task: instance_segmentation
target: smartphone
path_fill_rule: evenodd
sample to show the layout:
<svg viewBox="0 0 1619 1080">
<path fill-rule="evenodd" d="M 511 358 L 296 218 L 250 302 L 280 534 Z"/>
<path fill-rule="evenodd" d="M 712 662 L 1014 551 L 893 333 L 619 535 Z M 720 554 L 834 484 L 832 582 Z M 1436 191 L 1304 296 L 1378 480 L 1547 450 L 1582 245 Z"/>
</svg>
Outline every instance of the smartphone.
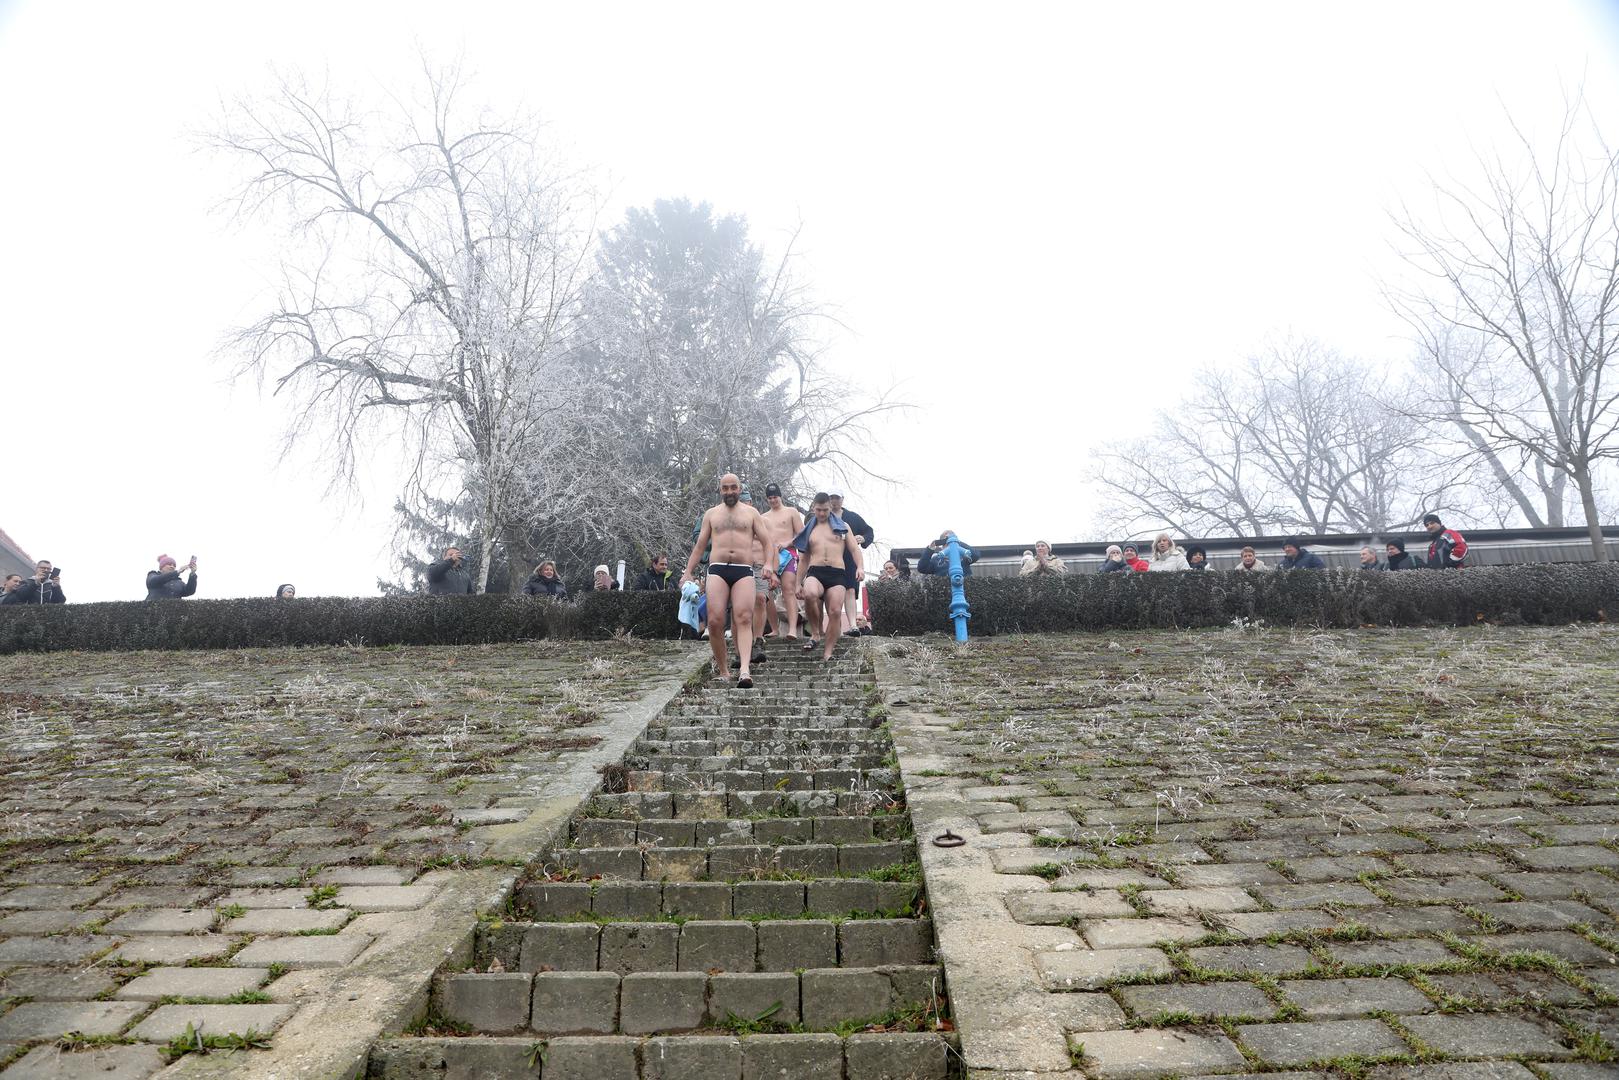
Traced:
<svg viewBox="0 0 1619 1080">
<path fill-rule="evenodd" d="M 55 579 L 59 578 L 61 571 L 61 567 L 53 567 L 48 578 Z"/>
</svg>

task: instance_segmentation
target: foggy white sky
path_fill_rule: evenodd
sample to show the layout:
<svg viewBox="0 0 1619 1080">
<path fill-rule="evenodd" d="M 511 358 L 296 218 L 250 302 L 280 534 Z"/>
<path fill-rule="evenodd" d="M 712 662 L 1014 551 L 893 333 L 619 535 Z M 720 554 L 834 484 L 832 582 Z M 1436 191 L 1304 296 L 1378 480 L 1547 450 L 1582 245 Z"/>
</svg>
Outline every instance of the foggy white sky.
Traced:
<svg viewBox="0 0 1619 1080">
<path fill-rule="evenodd" d="M 1078 478 L 1088 448 L 1133 433 L 1208 364 L 1229 364 L 1270 334 L 1291 329 L 1377 360 L 1406 356 L 1401 327 L 1379 301 L 1378 278 L 1398 270 L 1385 211 L 1400 198 L 1421 205 L 1429 173 L 1464 172 L 1474 149 L 1504 140 L 1502 104 L 1531 128 L 1556 120 L 1563 92 L 1583 79 L 1598 115 L 1616 116 L 1619 31 L 1596 0 L 1533 3 L 1187 4 L 513 4 L 317 3 L 144 5 L 0 0 L 0 94 L 8 143 L 0 179 L 0 374 L 4 375 L 2 527 L 32 555 L 57 561 L 70 600 L 136 599 L 158 552 L 200 556 L 203 596 L 267 595 L 284 580 L 308 594 L 370 595 L 389 568 L 391 462 L 382 446 L 362 501 L 323 499 L 326 475 L 311 455 L 277 467 L 283 405 L 228 382 L 214 348 L 227 328 L 250 318 L 270 272 L 265 238 L 215 213 L 230 176 L 188 141 L 221 100 L 266 85 L 268 64 L 329 70 L 334 82 L 368 90 L 413 78 L 421 49 L 473 72 L 479 98 L 537 108 L 575 164 L 599 169 L 613 193 L 606 222 L 659 196 L 688 196 L 749 217 L 756 241 L 775 251 L 801 220 L 802 270 L 851 330 L 832 341 L 827 361 L 858 387 L 899 382 L 917 410 L 886 428 L 878 468 L 903 483 L 854 485 L 847 495 L 886 542 L 915 546 L 947 525 L 978 544 L 1092 538 L 1092 501 Z"/>
</svg>

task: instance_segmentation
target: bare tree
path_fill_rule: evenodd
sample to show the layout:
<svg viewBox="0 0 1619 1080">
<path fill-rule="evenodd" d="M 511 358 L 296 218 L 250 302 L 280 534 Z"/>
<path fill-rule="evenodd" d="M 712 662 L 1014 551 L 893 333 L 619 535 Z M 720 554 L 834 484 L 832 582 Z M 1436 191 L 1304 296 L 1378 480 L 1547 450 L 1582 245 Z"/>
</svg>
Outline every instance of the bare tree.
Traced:
<svg viewBox="0 0 1619 1080">
<path fill-rule="evenodd" d="M 398 440 L 419 498 L 444 481 L 453 494 L 467 487 L 478 490 L 479 590 L 487 585 L 493 545 L 518 504 L 525 468 L 568 403 L 553 392 L 562 360 L 577 344 L 592 225 L 579 211 L 579 187 L 539 154 L 532 121 L 464 115 L 457 101 L 463 86 L 458 73 L 426 71 L 421 102 L 399 102 L 386 114 L 370 113 L 292 78 L 282 80 L 273 95 L 237 105 L 210 139 L 215 148 L 243 162 L 247 171 L 235 203 L 243 215 L 282 214 L 288 227 L 280 293 L 269 311 L 234 336 L 242 368 L 298 401 L 288 442 L 311 436 L 327 439 L 337 485 L 352 483 L 357 453 L 380 436 Z"/>
<path fill-rule="evenodd" d="M 1597 561 L 1608 559 L 1601 531 L 1598 470 L 1619 458 L 1619 381 L 1606 370 L 1619 345 L 1619 158 L 1609 149 L 1581 97 L 1570 101 L 1550 147 L 1541 148 L 1514 123 L 1514 161 L 1497 154 L 1480 158 L 1477 186 L 1436 184 L 1434 210 L 1420 218 L 1405 206 L 1395 217 L 1408 248 L 1402 253 L 1421 278 L 1415 286 L 1390 286 L 1393 305 L 1415 329 L 1440 388 L 1425 411 L 1448 419 L 1511 480 L 1520 462 L 1547 478 L 1564 477 L 1577 493 Z M 1526 499 L 1519 504 L 1532 520 Z"/>
<path fill-rule="evenodd" d="M 1091 479 L 1104 493 L 1104 525 L 1130 533 L 1164 524 L 1188 535 L 1290 533 L 1375 532 L 1412 526 L 1428 508 L 1444 508 L 1451 483 L 1398 413 L 1385 404 L 1388 377 L 1311 339 L 1286 339 L 1266 348 L 1233 373 L 1203 372 L 1191 397 L 1174 409 L 1159 412 L 1151 435 L 1120 448 L 1094 452 Z"/>
</svg>

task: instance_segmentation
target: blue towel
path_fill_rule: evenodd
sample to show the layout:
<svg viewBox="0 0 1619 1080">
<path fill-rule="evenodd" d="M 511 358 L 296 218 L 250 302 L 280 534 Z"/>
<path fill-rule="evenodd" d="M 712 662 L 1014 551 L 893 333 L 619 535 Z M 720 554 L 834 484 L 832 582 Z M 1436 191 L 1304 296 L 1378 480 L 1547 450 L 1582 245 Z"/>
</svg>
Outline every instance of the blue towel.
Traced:
<svg viewBox="0 0 1619 1080">
<path fill-rule="evenodd" d="M 695 582 L 689 581 L 682 586 L 678 617 L 679 622 L 688 626 L 695 632 L 701 633 L 700 591 Z"/>
<path fill-rule="evenodd" d="M 809 536 L 818 523 L 813 514 L 807 521 L 804 528 L 792 543 L 792 548 L 805 553 L 809 550 Z M 840 536 L 847 534 L 849 529 L 846 523 L 836 514 L 830 514 L 828 522 L 834 533 Z"/>
</svg>

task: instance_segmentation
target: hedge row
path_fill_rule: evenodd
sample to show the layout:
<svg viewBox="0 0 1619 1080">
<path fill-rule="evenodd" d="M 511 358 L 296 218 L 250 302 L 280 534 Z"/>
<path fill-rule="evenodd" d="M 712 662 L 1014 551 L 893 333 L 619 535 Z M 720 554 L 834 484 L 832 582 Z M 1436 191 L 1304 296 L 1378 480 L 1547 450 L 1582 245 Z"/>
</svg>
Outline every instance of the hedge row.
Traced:
<svg viewBox="0 0 1619 1080">
<path fill-rule="evenodd" d="M 1228 625 L 1238 618 L 1273 624 L 1329 627 L 1463 625 L 1482 621 L 1507 624 L 1557 624 L 1604 619 L 1619 608 L 1619 563 L 1497 566 L 1452 571 L 1373 573 L 1353 570 L 1080 575 L 1051 578 L 970 578 L 967 583 L 973 635 L 1081 630 L 1184 628 Z M 0 654 L 68 650 L 208 649 L 298 645 L 461 645 L 551 638 L 600 639 L 626 632 L 640 638 L 677 637 L 677 597 L 670 593 L 592 592 L 567 605 L 520 596 L 199 600 L 0 607 Z M 948 630 L 949 583 L 933 578 L 872 586 L 873 623 L 880 634 L 899 636 Z"/>
<path fill-rule="evenodd" d="M 603 638 L 626 632 L 645 639 L 677 636 L 677 596 L 670 593 L 590 593 L 570 604 L 502 594 L 456 597 L 248 599 L 105 603 L 0 607 L 0 654 L 68 650 L 103 651 L 155 649 L 203 649 L 362 643 L 366 645 L 458 645 L 552 638 Z"/>
<path fill-rule="evenodd" d="M 1040 578 L 968 578 L 965 589 L 971 610 L 970 635 L 1086 630 L 1210 627 L 1228 625 L 1238 618 L 1276 625 L 1333 627 L 1463 625 L 1482 621 L 1506 624 L 1558 624 L 1605 619 L 1619 610 L 1619 563 L 1495 566 L 1449 571 L 1370 572 L 1357 570 L 1082 574 Z M 880 584 L 871 587 L 872 621 L 878 633 L 906 635 L 949 629 L 950 585 L 937 577 Z"/>
</svg>

